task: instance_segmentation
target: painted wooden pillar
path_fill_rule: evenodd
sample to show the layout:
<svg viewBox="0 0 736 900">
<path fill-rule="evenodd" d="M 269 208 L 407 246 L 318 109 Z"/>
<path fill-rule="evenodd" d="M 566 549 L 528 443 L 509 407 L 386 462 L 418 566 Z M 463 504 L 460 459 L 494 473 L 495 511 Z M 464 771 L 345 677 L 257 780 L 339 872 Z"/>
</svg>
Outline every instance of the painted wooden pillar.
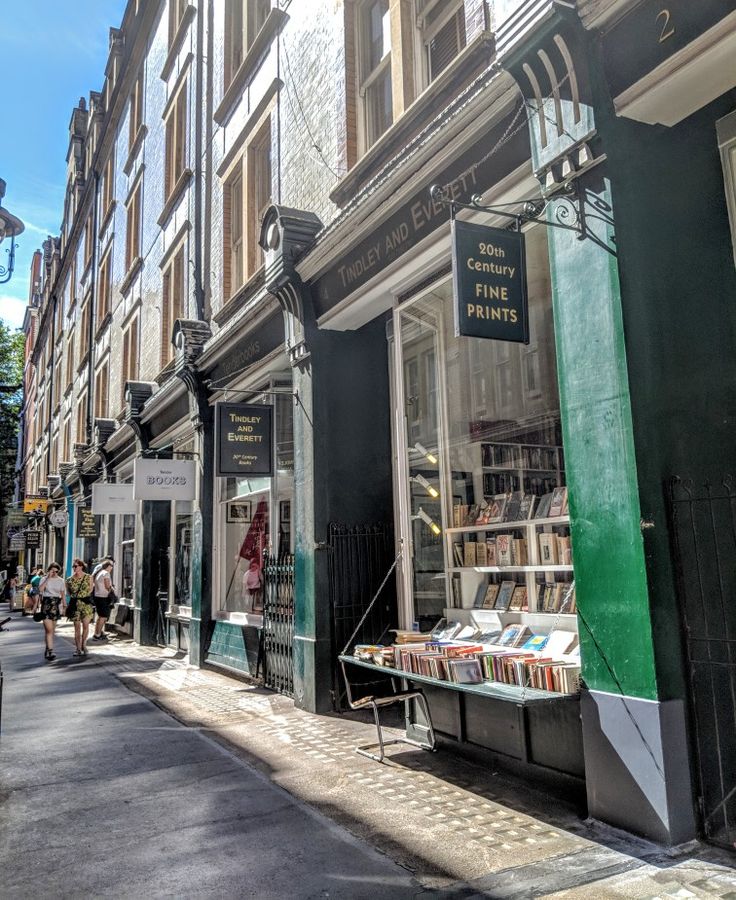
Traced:
<svg viewBox="0 0 736 900">
<path fill-rule="evenodd" d="M 684 705 L 680 698 L 662 699 L 658 683 L 651 609 L 651 595 L 641 522 L 636 423 L 632 414 L 620 280 L 622 265 L 615 239 L 615 203 L 602 140 L 596 129 L 596 110 L 606 103 L 594 51 L 576 16 L 550 2 L 522 43 L 501 50 L 503 61 L 523 90 L 528 109 L 533 168 L 548 199 L 544 215 L 549 223 L 570 225 L 577 230 L 548 227 L 548 235 L 562 425 L 566 460 L 584 684 L 582 713 L 589 815 L 665 843 L 677 843 L 695 836 Z"/>
</svg>

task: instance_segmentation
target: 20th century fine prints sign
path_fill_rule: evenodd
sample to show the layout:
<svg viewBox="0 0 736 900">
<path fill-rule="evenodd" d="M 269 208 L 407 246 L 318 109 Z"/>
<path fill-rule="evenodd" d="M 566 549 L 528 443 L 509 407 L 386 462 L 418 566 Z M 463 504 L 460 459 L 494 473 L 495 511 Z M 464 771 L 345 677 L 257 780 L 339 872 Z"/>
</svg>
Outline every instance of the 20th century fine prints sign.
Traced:
<svg viewBox="0 0 736 900">
<path fill-rule="evenodd" d="M 453 275 L 455 302 L 455 335 L 525 343 L 529 342 L 528 310 L 524 238 L 521 233 L 467 223 L 455 219 L 452 223 Z"/>
<path fill-rule="evenodd" d="M 246 477 L 251 476 L 271 476 L 273 472 L 272 417 L 272 406 L 235 403 L 218 403 L 216 407 L 216 427 L 217 475 Z"/>
</svg>

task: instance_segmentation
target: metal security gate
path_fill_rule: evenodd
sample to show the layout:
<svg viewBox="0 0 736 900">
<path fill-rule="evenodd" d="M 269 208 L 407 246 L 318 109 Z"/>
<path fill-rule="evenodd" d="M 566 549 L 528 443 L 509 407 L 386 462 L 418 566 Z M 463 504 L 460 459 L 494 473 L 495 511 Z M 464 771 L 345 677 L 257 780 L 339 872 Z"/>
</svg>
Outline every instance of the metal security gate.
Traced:
<svg viewBox="0 0 736 900">
<path fill-rule="evenodd" d="M 736 840 L 736 487 L 730 475 L 719 484 L 694 485 L 692 481 L 674 477 L 669 486 L 671 531 L 678 585 L 678 592 L 684 623 L 689 675 L 691 724 L 694 740 L 702 834 L 708 840 L 732 849 Z"/>
<path fill-rule="evenodd" d="M 280 693 L 293 697 L 294 689 L 293 666 L 294 615 L 294 556 L 290 554 L 281 554 L 275 557 L 264 553 L 263 584 L 264 595 L 263 602 L 263 640 L 264 682 L 266 686 Z"/>
<path fill-rule="evenodd" d="M 337 656 L 343 649 L 395 559 L 393 529 L 387 525 L 363 525 L 349 526 L 331 523 L 328 537 L 330 598 L 332 614 L 333 697 L 335 708 L 341 708 L 344 695 L 344 686 L 338 669 Z M 392 574 L 383 588 L 380 596 L 355 638 L 354 643 L 392 642 L 393 637 L 387 630 L 397 627 L 396 581 Z"/>
</svg>

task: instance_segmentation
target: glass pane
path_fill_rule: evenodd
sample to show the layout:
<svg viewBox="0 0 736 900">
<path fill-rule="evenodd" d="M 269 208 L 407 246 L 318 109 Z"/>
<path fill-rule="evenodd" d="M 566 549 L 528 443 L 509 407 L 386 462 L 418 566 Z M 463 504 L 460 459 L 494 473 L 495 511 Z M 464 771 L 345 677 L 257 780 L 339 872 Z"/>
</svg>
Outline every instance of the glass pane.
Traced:
<svg viewBox="0 0 736 900">
<path fill-rule="evenodd" d="M 366 91 L 365 101 L 366 105 L 366 124 L 368 145 L 371 145 L 392 125 L 391 69 L 388 65 L 384 71 L 370 86 Z"/>
<path fill-rule="evenodd" d="M 191 567 L 192 521 L 192 513 L 176 514 L 175 533 L 174 595 L 173 600 L 175 604 L 187 606 L 191 605 L 190 583 Z"/>
<path fill-rule="evenodd" d="M 372 72 L 390 49 L 390 29 L 389 0 L 376 0 L 366 4 L 364 12 L 365 18 L 364 22 L 366 46 L 366 76 Z"/>
<path fill-rule="evenodd" d="M 127 543 L 122 545 L 122 557 L 120 570 L 121 572 L 121 585 L 122 597 L 128 599 L 133 599 L 134 575 L 134 543 Z"/>
<path fill-rule="evenodd" d="M 224 519 L 225 551 L 224 557 L 225 567 L 224 603 L 222 608 L 229 612 L 260 612 L 262 608 L 262 595 L 260 589 L 263 553 L 269 546 L 269 494 L 265 491 L 254 494 L 246 501 L 223 503 L 220 508 Z"/>
<path fill-rule="evenodd" d="M 571 564 L 564 490 L 565 481 L 548 256 L 544 230 L 540 226 L 526 233 L 527 271 L 531 344 L 527 345 L 455 336 L 452 285 L 449 279 L 398 311 L 403 367 L 413 561 L 414 618 L 422 632 L 454 605 L 471 606 L 493 581 L 512 580 L 527 588 L 529 609 L 552 610 L 538 598 L 554 593 L 572 578 L 571 570 L 525 571 L 543 551 L 542 545 L 524 546 L 528 534 L 517 524 L 537 516 L 544 521 L 538 527 L 554 545 L 553 564 Z M 519 560 L 503 564 L 517 570 L 509 573 L 489 573 L 485 559 L 496 553 L 496 536 L 507 531 Z M 445 581 L 442 536 L 447 528 L 470 529 L 454 533 L 448 551 L 452 557 L 447 564 L 456 571 Z M 506 529 L 483 533 L 471 528 L 488 523 L 513 523 Z M 499 519 L 492 511 L 495 502 L 504 510 Z M 554 509 L 557 496 L 561 508 L 540 515 L 540 510 Z M 484 562 L 476 563 L 474 557 L 480 552 Z"/>
<path fill-rule="evenodd" d="M 407 461 L 412 549 L 412 577 L 414 601 L 414 620 L 422 631 L 429 628 L 442 616 L 446 602 L 442 530 L 442 515 L 440 490 L 442 463 L 437 386 L 439 382 L 437 366 L 442 314 L 431 297 L 414 304 L 399 316 L 404 380 L 404 402 L 408 452 Z"/>
</svg>

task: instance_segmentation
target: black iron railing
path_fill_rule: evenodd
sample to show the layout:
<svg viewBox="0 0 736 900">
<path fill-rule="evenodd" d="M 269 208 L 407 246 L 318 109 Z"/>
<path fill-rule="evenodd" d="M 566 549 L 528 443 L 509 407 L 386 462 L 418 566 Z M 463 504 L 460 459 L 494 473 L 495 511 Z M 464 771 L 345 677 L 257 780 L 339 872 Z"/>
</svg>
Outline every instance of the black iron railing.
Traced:
<svg viewBox="0 0 736 900">
<path fill-rule="evenodd" d="M 352 634 L 395 559 L 393 529 L 386 524 L 348 526 L 331 523 L 328 536 L 330 597 L 332 616 L 333 694 L 335 707 L 342 708 L 344 696 L 344 685 L 339 671 L 337 657 Z M 397 627 L 396 581 L 393 575 L 386 583 L 376 603 L 355 637 L 353 643 L 370 643 L 393 640 L 388 630 Z"/>
</svg>

